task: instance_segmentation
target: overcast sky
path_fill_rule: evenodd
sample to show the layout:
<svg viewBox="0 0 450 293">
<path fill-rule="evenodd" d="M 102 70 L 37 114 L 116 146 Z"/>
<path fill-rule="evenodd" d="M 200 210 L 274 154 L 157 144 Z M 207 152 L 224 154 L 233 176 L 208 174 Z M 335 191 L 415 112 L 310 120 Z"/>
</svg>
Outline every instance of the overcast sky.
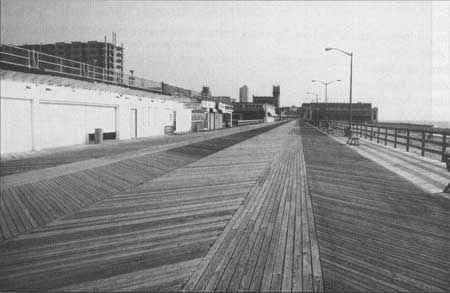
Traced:
<svg viewBox="0 0 450 293">
<path fill-rule="evenodd" d="M 353 101 L 370 102 L 379 108 L 380 120 L 421 120 L 450 121 L 450 2 L 348 2 L 230 2 L 205 1 L 197 2 L 102 1 L 22 0 L 1 0 L 1 43 L 6 44 L 45 43 L 95 40 L 103 41 L 105 34 L 111 41 L 111 32 L 117 32 L 117 40 L 125 46 L 125 70 L 134 69 L 137 76 L 165 82 L 200 91 L 202 86 L 208 85 L 213 95 L 238 97 L 238 88 L 246 83 L 253 95 L 271 95 L 273 84 L 281 85 L 281 105 L 298 105 L 305 101 L 307 91 L 317 92 L 324 99 L 324 86 L 311 83 L 311 79 L 331 80 L 340 78 L 342 82 L 329 85 L 328 100 L 332 102 L 348 102 L 350 58 L 335 51 L 325 52 L 324 47 L 335 47 L 354 53 Z"/>
</svg>

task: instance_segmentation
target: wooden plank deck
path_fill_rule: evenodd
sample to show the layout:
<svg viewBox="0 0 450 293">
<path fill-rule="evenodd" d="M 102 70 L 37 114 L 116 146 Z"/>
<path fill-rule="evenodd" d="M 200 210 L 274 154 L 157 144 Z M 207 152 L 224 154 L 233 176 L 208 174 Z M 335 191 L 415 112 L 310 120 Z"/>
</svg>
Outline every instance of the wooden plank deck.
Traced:
<svg viewBox="0 0 450 293">
<path fill-rule="evenodd" d="M 301 135 L 303 140 L 307 172 L 309 179 L 322 267 L 325 291 L 375 291 L 379 292 L 398 291 L 423 292 L 448 292 L 450 288 L 450 201 L 445 197 L 425 192 L 411 182 L 363 156 L 357 151 L 358 147 L 349 147 L 310 127 L 302 127 Z M 406 163 L 411 162 L 411 158 L 407 158 Z"/>
<path fill-rule="evenodd" d="M 243 205 L 237 210 L 223 232 L 214 244 L 184 287 L 184 291 L 253 292 L 287 292 L 294 291 L 317 292 L 323 289 L 318 247 L 315 234 L 314 222 L 309 194 L 302 149 L 298 132 L 291 128 L 289 137 L 286 139 L 261 179 L 248 193 Z"/>
<path fill-rule="evenodd" d="M 447 170 L 444 163 L 436 160 L 420 156 L 414 153 L 408 152 L 401 148 L 395 148 L 392 146 L 385 146 L 381 143 L 377 143 L 361 137 L 359 147 L 352 148 L 361 155 L 380 164 L 384 167 L 408 180 L 413 184 L 420 188 L 424 191 L 430 193 L 440 193 L 440 196 L 445 196 L 450 199 L 449 195 L 441 194 L 444 188 L 450 180 L 450 174 Z M 346 139 L 343 135 L 343 132 L 335 132 L 331 137 L 342 144 L 346 144 Z"/>
<path fill-rule="evenodd" d="M 156 150 L 167 147 L 173 147 L 185 145 L 201 141 L 259 128 L 267 126 L 263 124 L 251 125 L 204 132 L 199 132 L 173 135 L 169 135 L 129 140 L 107 141 L 103 144 L 97 145 L 92 144 L 88 145 L 81 145 L 44 150 L 37 152 L 10 154 L 4 154 L 0 159 L 0 177 L 27 172 L 35 170 L 43 169 L 85 160 L 90 160 L 98 158 L 119 156 L 126 153 Z"/>
<path fill-rule="evenodd" d="M 264 185 L 267 190 L 270 184 L 265 183 L 270 174 L 280 174 L 281 163 L 294 158 L 288 170 L 296 170 L 295 165 L 301 164 L 300 152 L 284 152 L 283 157 L 274 161 L 274 157 L 293 136 L 289 134 L 293 123 L 289 123 L 236 144 L 240 139 L 228 136 L 227 148 L 172 171 L 128 191 L 117 193 L 105 199 L 83 207 L 73 214 L 39 227 L 0 244 L 0 289 L 10 291 L 169 291 L 179 291 L 197 268 L 205 255 L 231 223 L 239 230 L 238 222 L 230 220 L 235 218 L 237 211 L 256 204 L 250 196 L 256 194 L 249 191 Z M 320 283 L 320 279 L 313 280 L 313 276 L 321 276 L 317 273 L 318 265 L 315 272 L 302 270 L 302 274 L 280 275 L 280 272 L 288 272 L 291 265 L 298 271 L 318 261 L 312 255 L 317 246 L 310 247 L 311 237 L 307 240 L 308 229 L 313 228 L 311 215 L 303 214 L 303 227 L 294 224 L 301 223 L 296 208 L 300 203 L 304 210 L 311 210 L 308 199 L 288 194 L 288 187 L 284 187 L 286 202 L 291 202 L 273 212 L 271 227 L 284 228 L 285 241 L 261 241 L 269 248 L 274 248 L 273 265 L 269 265 L 274 271 L 273 289 L 291 283 L 296 286 L 313 286 Z M 309 248 L 304 251 L 292 242 L 296 235 L 303 235 Z M 291 252 L 285 262 L 277 261 L 276 256 L 284 253 L 284 242 L 290 243 L 287 247 Z M 192 147 L 167 151 L 166 156 L 191 153 Z M 257 201 L 268 211 L 272 209 L 265 196 Z M 295 180 L 286 181 L 286 186 L 295 186 Z M 208 145 L 215 150 L 221 149 L 209 141 Z M 255 221 L 265 222 L 254 213 Z M 265 267 L 261 257 L 257 265 Z M 87 200 L 87 196 L 78 198 L 80 202 Z M 72 189 L 80 184 L 73 183 Z M 114 168 L 108 172 L 114 175 Z M 206 148 L 203 144 L 197 148 Z"/>
<path fill-rule="evenodd" d="M 73 178 L 55 177 L 50 185 L 19 186 L 7 197 L 0 197 L 0 227 L 12 235 L 20 234 L 0 244 L 0 290 L 5 291 L 229 291 L 347 291 L 427 291 L 445 292 L 449 290 L 450 244 L 450 205 L 447 198 L 425 192 L 408 181 L 328 136 L 304 125 L 300 128 L 292 122 L 266 132 L 243 133 L 188 145 L 159 153 L 121 160 L 120 164 L 100 172 L 87 170 Z M 99 200 L 92 191 L 122 188 L 132 186 Z M 140 168 L 149 168 L 150 179 L 145 178 Z M 68 213 L 55 220 L 59 209 Z M 171 169 L 166 166 L 182 162 L 177 169 Z M 65 187 L 58 192 L 47 192 L 59 186 Z M 114 178 L 110 184 L 101 185 L 108 178 Z"/>
<path fill-rule="evenodd" d="M 121 157 L 117 157 L 108 164 L 103 163 L 106 159 L 102 159 L 102 164 L 96 167 L 95 163 L 76 171 L 61 175 L 57 172 L 60 167 L 55 167 L 56 171 L 46 169 L 33 171 L 31 175 L 27 173 L 23 174 L 11 175 L 4 178 L 11 179 L 12 183 L 3 182 L 0 188 L 0 242 L 73 213 L 82 208 L 104 199 L 116 193 L 121 192 L 162 175 L 225 148 L 275 127 L 281 124 L 273 124 L 245 129 L 235 130 L 230 135 L 212 134 L 212 139 L 199 141 L 163 151 L 138 156 L 125 154 Z M 21 177 L 28 176 L 26 183 L 20 183 L 24 180 L 14 181 L 14 176 Z M 52 174 L 39 180 L 39 172 Z M 130 149 L 135 150 L 136 146 L 132 144 Z"/>
</svg>

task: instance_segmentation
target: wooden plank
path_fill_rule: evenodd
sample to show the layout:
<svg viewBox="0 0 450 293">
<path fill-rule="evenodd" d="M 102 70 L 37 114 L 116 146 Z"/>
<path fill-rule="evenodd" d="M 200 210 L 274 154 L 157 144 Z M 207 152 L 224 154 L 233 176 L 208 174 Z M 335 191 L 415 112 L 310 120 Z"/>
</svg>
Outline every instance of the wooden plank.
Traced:
<svg viewBox="0 0 450 293">
<path fill-rule="evenodd" d="M 286 246 L 285 259 L 283 267 L 283 276 L 282 281 L 281 292 L 291 292 L 293 283 L 294 259 L 294 247 L 296 246 L 295 237 L 295 226 L 296 208 L 297 210 L 296 202 L 297 192 L 298 192 L 296 183 L 298 166 L 297 160 L 298 156 L 298 153 L 296 153 L 292 161 L 294 167 L 293 168 L 290 178 L 290 189 L 292 194 L 291 203 L 289 214 L 289 219 L 287 241 Z"/>
<path fill-rule="evenodd" d="M 268 192 L 270 196 L 270 201 L 267 208 L 268 209 L 267 214 L 261 219 L 261 227 L 257 233 L 253 247 L 248 257 L 248 260 L 241 277 L 238 290 L 241 291 L 248 291 L 255 269 L 263 244 L 265 239 L 270 239 L 270 236 L 265 235 L 271 235 L 272 232 L 271 227 L 269 224 L 270 220 L 277 214 L 277 209 L 278 205 L 274 203 L 278 203 L 281 197 L 281 193 L 275 192 L 279 187 L 282 181 L 281 180 L 277 181 L 272 179 L 275 177 L 271 177 L 266 179 L 267 185 L 269 185 L 270 190 L 269 188 Z M 285 166 L 280 169 L 281 174 L 285 174 L 285 169 L 287 165 L 283 164 Z M 278 162 L 283 162 L 283 160 L 279 158 Z M 274 174 L 273 176 L 277 176 L 279 175 Z M 271 240 L 267 240 L 267 242 Z"/>
<path fill-rule="evenodd" d="M 228 290 L 229 284 L 232 279 L 232 277 L 239 268 L 238 262 L 240 263 L 241 256 L 244 251 L 245 247 L 249 247 L 253 246 L 256 235 L 260 227 L 261 221 L 256 221 L 264 214 L 267 207 L 267 202 L 270 202 L 270 197 L 267 197 L 267 192 L 264 191 L 274 184 L 268 183 L 272 181 L 270 179 L 270 175 L 268 176 L 261 189 L 257 191 L 255 196 L 257 196 L 262 199 L 259 204 L 254 210 L 251 216 L 250 221 L 250 226 L 251 232 L 246 233 L 248 237 L 243 237 L 242 240 L 241 245 L 236 248 L 236 251 L 239 251 L 237 255 L 233 255 L 231 260 L 219 284 L 214 290 L 223 291 Z M 244 265 L 242 265 L 241 269 L 244 270 Z M 239 285 L 236 281 L 234 286 Z M 236 278 L 240 279 L 240 276 L 236 276 Z"/>
<path fill-rule="evenodd" d="M 25 227 L 22 221 L 20 212 L 13 203 L 11 199 L 11 195 L 9 191 L 8 193 L 2 193 L 2 195 L 3 201 L 5 206 L 9 212 L 9 214 L 11 217 L 11 221 L 14 225 L 17 232 L 18 233 L 25 231 Z"/>
<path fill-rule="evenodd" d="M 315 224 L 320 251 L 320 259 L 326 282 L 325 289 L 332 291 L 343 289 L 350 291 L 360 290 L 365 291 L 377 290 L 388 291 L 438 291 L 448 287 L 448 275 L 445 276 L 445 267 L 450 256 L 449 246 L 450 238 L 443 235 L 450 235 L 450 229 L 442 225 L 442 220 L 450 215 L 448 204 L 443 204 L 444 199 L 424 193 L 408 182 L 355 152 L 309 130 L 304 129 L 303 136 L 306 163 L 311 182 L 311 204 L 315 213 Z M 401 154 L 393 151 L 393 158 L 397 157 L 399 166 L 408 170 L 408 164 L 414 164 L 411 156 L 404 155 L 406 161 L 400 162 Z M 379 146 L 374 146 L 369 150 L 378 157 L 378 152 L 387 159 L 390 151 Z M 339 158 L 338 162 L 329 159 Z M 422 165 L 428 165 L 422 160 Z"/>
<path fill-rule="evenodd" d="M 286 255 L 286 250 L 288 234 L 288 228 L 290 215 L 290 211 L 292 207 L 292 199 L 294 195 L 292 191 L 290 183 L 290 179 L 292 176 L 292 169 L 295 168 L 293 157 L 293 154 L 289 153 L 289 166 L 288 176 L 285 177 L 284 182 L 283 191 L 281 192 L 286 192 L 286 200 L 285 209 L 283 213 L 283 217 L 280 229 L 281 229 L 276 251 L 276 255 L 273 269 L 271 278 L 270 291 L 275 292 L 280 292 L 283 278 L 283 265 L 285 261 Z M 288 274 L 286 271 L 286 275 Z"/>
<path fill-rule="evenodd" d="M 273 269 L 275 254 L 275 249 L 280 231 L 281 224 L 283 216 L 284 209 L 286 201 L 286 192 L 284 189 L 281 193 L 281 198 L 277 212 L 274 216 L 269 223 L 269 227 L 268 232 L 270 233 L 267 239 L 266 237 L 259 255 L 258 260 L 254 269 L 253 276 L 249 288 L 250 291 L 257 291 L 270 290 L 271 274 Z"/>
</svg>

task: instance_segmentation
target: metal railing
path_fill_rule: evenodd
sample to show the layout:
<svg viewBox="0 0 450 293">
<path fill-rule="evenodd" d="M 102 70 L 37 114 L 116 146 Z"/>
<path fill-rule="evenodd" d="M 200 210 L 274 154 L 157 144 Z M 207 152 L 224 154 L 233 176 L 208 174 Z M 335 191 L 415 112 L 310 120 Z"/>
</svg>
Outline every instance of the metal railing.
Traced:
<svg viewBox="0 0 450 293">
<path fill-rule="evenodd" d="M 64 58 L 48 54 L 11 45 L 2 45 L 0 47 L 0 65 L 4 68 L 20 68 L 39 71 L 45 73 L 64 76 L 86 80 L 101 82 L 112 84 L 153 91 L 162 92 L 162 83 L 155 81 L 134 76 L 118 70 L 108 69 L 90 64 Z"/>
<path fill-rule="evenodd" d="M 6 45 L 0 44 L 0 68 L 29 71 L 59 76 L 105 83 L 110 84 L 129 87 L 133 89 L 144 90 L 175 96 L 179 100 L 184 97 L 190 99 L 200 97 L 200 93 L 195 91 L 171 85 L 167 83 L 155 81 L 124 73 L 118 70 L 108 69 L 90 64 L 52 55 L 11 45 Z M 224 97 L 213 97 L 209 99 L 219 102 L 230 104 L 230 100 Z M 114 58 L 112 56 L 107 58 Z"/>
<path fill-rule="evenodd" d="M 351 135 L 357 136 L 386 145 L 392 145 L 395 149 L 399 146 L 404 146 L 407 152 L 415 152 L 423 156 L 427 155 L 429 157 L 439 159 L 444 163 L 445 159 L 446 150 L 450 148 L 450 128 L 440 128 L 409 125 L 411 126 L 399 126 L 387 125 L 372 123 L 352 123 Z M 329 121 L 330 126 L 335 129 L 343 130 L 348 129 L 348 121 Z"/>
</svg>

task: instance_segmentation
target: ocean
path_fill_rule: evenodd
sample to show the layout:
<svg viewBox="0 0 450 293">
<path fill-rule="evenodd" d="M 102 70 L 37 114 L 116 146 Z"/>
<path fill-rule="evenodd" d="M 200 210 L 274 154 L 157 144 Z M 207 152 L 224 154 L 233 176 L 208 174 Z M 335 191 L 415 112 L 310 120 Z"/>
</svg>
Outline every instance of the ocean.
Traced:
<svg viewBox="0 0 450 293">
<path fill-rule="evenodd" d="M 422 125 L 432 125 L 439 128 L 450 128 L 450 121 L 427 121 L 409 120 L 398 121 L 394 120 L 380 120 L 379 122 L 399 123 L 421 124 Z"/>
</svg>

